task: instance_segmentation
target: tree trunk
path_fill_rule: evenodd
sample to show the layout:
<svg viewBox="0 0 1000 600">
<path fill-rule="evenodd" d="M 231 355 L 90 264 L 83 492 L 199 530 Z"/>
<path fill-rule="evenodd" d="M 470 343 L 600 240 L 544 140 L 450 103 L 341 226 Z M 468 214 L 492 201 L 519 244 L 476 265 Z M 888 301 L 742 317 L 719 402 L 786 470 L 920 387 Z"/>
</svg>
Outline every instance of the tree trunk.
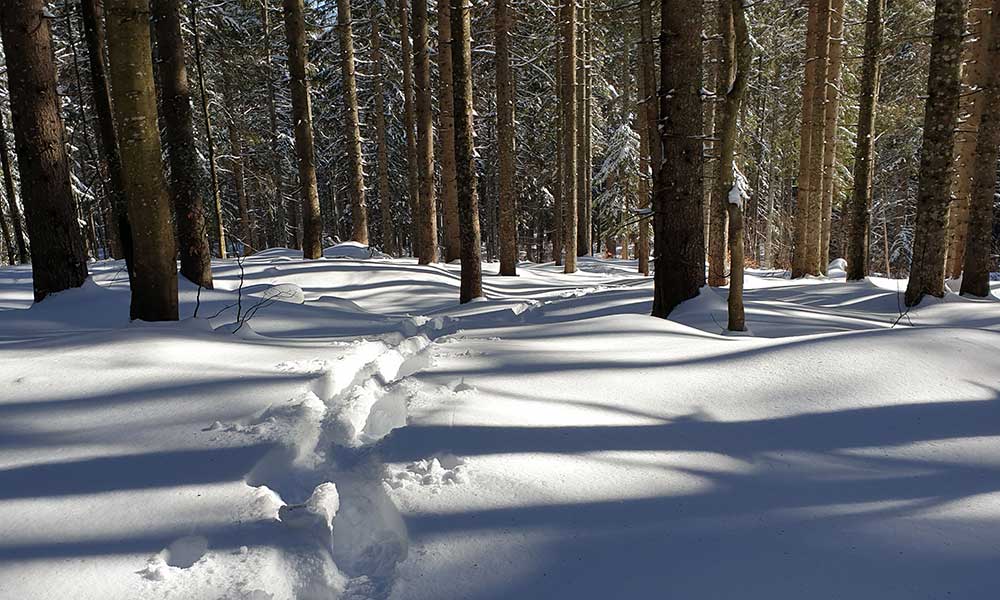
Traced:
<svg viewBox="0 0 1000 600">
<path fill-rule="evenodd" d="M 653 315 L 665 319 L 678 304 L 697 295 L 705 282 L 704 213 L 702 209 L 704 168 L 702 136 L 703 128 L 701 87 L 702 83 L 703 56 L 701 42 L 703 13 L 700 3 L 687 0 L 663 0 L 661 8 L 661 80 L 658 92 L 658 129 L 664 158 L 654 190 L 654 239 L 656 251 Z"/>
<path fill-rule="evenodd" d="M 874 125 L 880 85 L 881 64 L 880 57 L 882 42 L 884 0 L 868 0 L 866 13 L 865 42 L 859 102 L 858 130 L 853 177 L 853 188 L 850 206 L 846 213 L 849 220 L 848 262 L 847 281 L 857 281 L 864 279 L 868 273 L 868 241 L 871 223 L 870 209 L 872 197 Z"/>
<path fill-rule="evenodd" d="M 794 229 L 794 241 L 791 277 L 796 278 L 804 276 L 807 271 L 808 222 L 810 217 L 809 208 L 811 136 L 813 129 L 813 95 L 815 91 L 817 30 L 819 26 L 819 5 L 830 0 L 809 0 L 809 7 L 806 36 L 806 44 L 804 62 L 804 76 L 802 90 L 802 101 L 799 161 Z"/>
<path fill-rule="evenodd" d="M 413 52 L 411 44 L 409 28 L 409 15 L 408 0 L 399 0 L 401 40 L 401 57 L 400 62 L 403 73 L 404 113 L 404 127 L 406 131 L 407 178 L 408 192 L 408 200 L 411 216 L 411 247 L 413 256 L 418 256 L 422 247 L 421 241 L 420 212 L 419 200 L 420 194 L 417 160 L 416 119 L 414 104 L 414 87 L 412 63 Z"/>
<path fill-rule="evenodd" d="M 745 182 L 733 180 L 738 176 L 734 153 L 735 140 L 737 132 L 737 117 L 747 86 L 752 53 L 743 0 L 730 0 L 733 25 L 733 43 L 735 63 L 732 83 L 728 86 L 723 104 L 720 161 L 720 168 L 729 165 L 730 169 L 719 168 L 717 182 L 727 177 L 729 188 L 727 198 L 729 245 L 731 261 L 728 302 L 728 330 L 741 332 L 746 330 L 743 300 L 744 272 L 744 208 L 746 196 Z"/>
<path fill-rule="evenodd" d="M 827 104 L 825 115 L 824 138 L 825 136 L 821 194 L 821 211 L 819 253 L 819 266 L 821 271 L 825 276 L 830 259 L 829 252 L 830 248 L 832 217 L 832 207 L 835 187 L 837 156 L 837 138 L 843 49 L 845 42 L 843 38 L 844 30 L 844 0 L 832 0 L 831 5 L 829 59 L 829 73 L 827 89 Z"/>
<path fill-rule="evenodd" d="M 351 9 L 351 0 L 337 0 L 338 10 L 338 28 L 341 52 L 347 153 L 350 173 L 348 190 L 351 204 L 352 218 L 352 227 L 351 240 L 363 244 L 367 245 L 369 240 L 365 197 L 365 190 L 355 71 Z M 322 235 L 321 223 L 312 235 Z"/>
<path fill-rule="evenodd" d="M 120 146 L 134 259 L 134 274 L 130 312 L 131 318 L 152 321 L 174 320 L 178 319 L 177 273 L 173 227 L 168 194 L 163 176 L 152 61 L 150 49 L 149 4 L 147 0 L 107 0 L 107 31 L 112 94 Z"/>
<path fill-rule="evenodd" d="M 307 49 L 303 0 L 282 0 L 288 49 L 288 58 L 292 104 L 292 117 L 300 187 L 303 228 L 303 256 L 307 259 L 316 259 L 322 257 L 322 221 L 320 211 L 315 163 L 309 80 L 306 73 Z"/>
<path fill-rule="evenodd" d="M 500 249 L 500 275 L 511 276 L 516 275 L 517 259 L 517 210 L 514 186 L 515 173 L 514 88 L 510 57 L 511 16 L 508 0 L 495 0 L 495 23 L 497 110 L 497 133 L 499 160 Z"/>
<path fill-rule="evenodd" d="M 469 0 L 451 0 L 451 30 L 452 34 L 451 51 L 454 74 L 455 141 L 457 185 L 461 240 L 461 277 L 460 302 L 465 303 L 482 296 L 481 247 L 473 125 L 473 101 L 471 63 L 471 8 Z"/>
<path fill-rule="evenodd" d="M 563 52 L 562 63 L 559 67 L 562 71 L 560 105 L 562 112 L 562 158 L 563 180 L 562 184 L 563 200 L 563 229 L 564 273 L 572 273 L 576 271 L 578 204 L 577 150 L 576 95 L 577 76 L 576 69 L 576 15 L 575 0 L 563 0 L 559 13 Z"/>
<path fill-rule="evenodd" d="M 717 12 L 720 46 L 715 85 L 715 128 L 713 143 L 715 166 L 710 205 L 708 253 L 708 285 L 715 287 L 724 286 L 727 282 L 726 256 L 727 252 L 727 198 L 732 179 L 731 157 L 735 146 L 734 136 L 730 134 L 728 151 L 730 158 L 727 163 L 722 156 L 724 152 L 722 139 L 726 136 L 725 127 L 726 118 L 722 104 L 732 84 L 735 67 L 735 43 L 732 8 L 732 0 L 718 0 Z"/>
<path fill-rule="evenodd" d="M 375 89 L 375 112 L 378 172 L 377 170 L 382 236 L 382 248 L 384 252 L 394 256 L 398 254 L 391 211 L 392 201 L 389 183 L 388 166 L 388 148 L 387 144 L 383 76 L 383 61 L 381 49 L 381 32 L 379 22 L 379 11 L 373 6 L 370 16 L 372 27 L 372 37 L 371 41 L 372 55 L 375 71 L 374 81 Z"/>
<path fill-rule="evenodd" d="M 269 127 L 268 132 L 268 145 L 270 156 L 270 182 L 274 191 L 273 204 L 266 213 L 273 215 L 269 234 L 274 245 L 285 245 L 287 236 L 284 204 L 283 181 L 278 146 L 277 113 L 276 108 L 274 78 L 272 66 L 271 31 L 268 0 L 261 0 L 261 6 L 262 24 L 264 33 L 264 49 L 267 86 L 267 96 Z"/>
<path fill-rule="evenodd" d="M 577 46 L 578 58 L 576 62 L 577 83 L 575 93 L 576 108 L 577 148 L 577 242 L 576 252 L 578 256 L 584 256 L 589 254 L 589 242 L 587 238 L 590 227 L 587 221 L 587 207 L 590 200 L 586 193 L 589 174 L 586 169 L 586 158 L 587 154 L 586 139 L 586 79 L 587 75 L 586 52 L 589 25 L 586 20 L 586 6 L 589 0 L 578 0 L 579 6 L 578 12 L 579 24 L 577 31 Z"/>
<path fill-rule="evenodd" d="M 24 264 L 30 263 L 31 258 L 25 236 L 13 181 L 12 171 L 7 143 L 7 135 L 3 120 L 2 110 L 0 112 L 0 167 L 2 167 L 4 183 L 4 191 L 10 208 L 11 224 L 14 231 L 14 235 L 17 248 L 17 259 L 19 263 Z"/>
<path fill-rule="evenodd" d="M 7 254 L 7 260 L 10 265 L 17 265 L 17 253 L 12 235 L 7 221 L 6 212 L 4 205 L 3 198 L 0 196 L 0 233 L 2 233 L 4 248 Z"/>
<path fill-rule="evenodd" d="M 436 262 L 438 257 L 437 238 L 437 216 L 435 190 L 433 138 L 433 114 L 431 94 L 431 75 L 428 40 L 429 26 L 427 8 L 427 0 L 413 0 L 413 52 L 417 131 L 417 167 L 419 183 L 418 218 L 421 244 L 418 256 L 420 265 Z"/>
<path fill-rule="evenodd" d="M 651 95 L 646 89 L 645 78 L 645 65 L 644 44 L 649 41 L 643 38 L 638 47 L 638 57 L 637 61 L 638 69 L 637 77 L 638 95 L 636 111 L 637 126 L 639 134 L 639 154 L 638 209 L 646 209 L 650 204 L 650 184 L 649 175 L 650 169 L 649 150 L 650 140 L 645 107 Z M 641 217 L 638 221 L 638 243 L 636 249 L 638 265 L 638 272 L 645 276 L 649 276 L 649 266 L 648 262 L 649 252 L 648 219 Z"/>
<path fill-rule="evenodd" d="M 450 0 L 438 1 L 438 19 L 439 49 L 438 59 L 439 75 L 439 122 L 438 135 L 440 147 L 441 189 L 441 204 L 443 213 L 444 243 L 444 261 L 449 262 L 460 258 L 460 247 L 456 182 L 454 116 L 454 103 L 452 58 L 450 53 L 451 33 Z"/>
<path fill-rule="evenodd" d="M 810 140 L 811 147 L 809 157 L 809 186 L 806 192 L 808 214 L 806 226 L 806 275 L 821 275 L 820 256 L 820 245 L 822 222 L 822 202 L 823 168 L 826 138 L 825 137 L 828 85 L 831 18 L 831 0 L 820 0 L 817 24 L 815 49 L 816 55 L 815 60 L 812 98 L 812 114 Z"/>
<path fill-rule="evenodd" d="M 977 135 L 983 115 L 983 94 L 981 90 L 987 85 L 990 74 L 985 60 L 980 60 L 985 54 L 985 48 L 991 35 L 989 10 L 992 0 L 971 0 L 968 16 L 969 36 L 971 40 L 964 46 L 962 93 L 960 98 L 959 119 L 955 141 L 955 171 L 952 183 L 952 194 L 954 198 L 949 215 L 947 256 L 945 271 L 946 277 L 957 278 L 961 276 L 967 244 L 966 240 L 969 224 L 970 199 L 976 162 Z"/>
<path fill-rule="evenodd" d="M 56 86 L 56 73 L 49 19 L 46 15 L 45 3 L 40 0 L 26 0 L 18 3 L 6 2 L 0 8 L 0 23 L 7 66 L 13 126 L 28 231 L 32 244 L 34 300 L 39 302 L 49 294 L 80 286 L 88 276 L 83 240 L 77 220 L 70 181 L 70 172 L 64 141 L 65 135 Z M 14 195 L 8 192 L 8 198 L 14 200 Z"/>
<path fill-rule="evenodd" d="M 991 254 L 998 151 L 1000 147 L 1000 0 L 993 0 L 989 28 L 989 37 L 981 45 L 983 49 L 976 59 L 983 64 L 989 76 L 982 90 L 980 102 L 982 109 L 976 149 L 967 243 L 964 256 L 964 273 L 961 290 L 962 294 L 983 297 L 990 296 L 989 259 Z M 987 18 L 984 10 L 982 18 Z"/>
<path fill-rule="evenodd" d="M 255 250 L 259 250 L 258 243 L 255 239 L 250 207 L 245 185 L 242 138 L 236 105 L 233 95 L 234 91 L 231 74 L 231 69 L 228 64 L 223 74 L 223 95 L 224 107 L 227 118 L 227 126 L 230 149 L 230 157 L 229 162 L 238 203 L 240 226 L 240 240 L 244 256 L 251 254 Z"/>
<path fill-rule="evenodd" d="M 641 108 L 645 118 L 639 121 L 644 123 L 643 130 L 646 139 L 645 154 L 648 165 L 649 181 L 649 194 L 639 207 L 646 208 L 652 207 L 662 154 L 659 133 L 657 129 L 658 118 L 657 96 L 652 19 L 652 0 L 640 0 L 640 29 L 641 41 L 640 46 L 642 75 L 642 97 Z M 640 220 L 640 245 L 639 270 L 645 275 L 649 275 L 649 256 L 650 252 L 649 233 L 650 219 Z"/>
<path fill-rule="evenodd" d="M 177 241 L 180 258 L 180 273 L 193 284 L 212 289 L 211 254 L 207 234 L 200 182 L 200 170 L 194 130 L 190 87 L 185 64 L 185 52 L 180 23 L 181 0 L 153 0 L 152 5 L 158 62 L 157 74 L 159 78 L 164 137 L 170 168 L 170 189 L 174 204 L 177 223 Z"/>
<path fill-rule="evenodd" d="M 563 136 L 563 121 L 561 100 L 562 88 L 562 77 L 563 71 L 561 67 L 563 52 L 562 41 L 557 39 L 554 44 L 556 52 L 556 67 L 555 80 L 556 96 L 561 99 L 556 105 L 555 142 L 555 151 L 556 173 L 553 209 L 552 256 L 554 266 L 562 266 L 563 240 L 563 217 L 565 200 L 563 194 L 564 169 Z"/>
<path fill-rule="evenodd" d="M 962 34 L 965 13 L 963 0 L 936 0 L 928 86 L 928 98 L 926 103 L 917 200 L 917 216 L 909 281 L 906 289 L 905 303 L 908 307 L 916 305 L 926 295 L 942 297 L 944 293 L 944 265 L 946 245 L 945 237 L 948 215 L 953 156 L 954 132 L 959 102 Z"/>
<path fill-rule="evenodd" d="M 106 173 L 105 189 L 108 193 L 111 212 L 104 220 L 113 258 L 124 258 L 129 266 L 133 257 L 124 255 L 123 232 L 128 230 L 128 225 L 123 225 L 127 220 L 127 201 L 125 195 L 121 169 L 121 162 L 111 103 L 106 64 L 104 22 L 103 12 L 100 0 L 81 0 L 85 36 L 88 52 L 94 105 L 97 118 L 99 149 Z"/>
</svg>

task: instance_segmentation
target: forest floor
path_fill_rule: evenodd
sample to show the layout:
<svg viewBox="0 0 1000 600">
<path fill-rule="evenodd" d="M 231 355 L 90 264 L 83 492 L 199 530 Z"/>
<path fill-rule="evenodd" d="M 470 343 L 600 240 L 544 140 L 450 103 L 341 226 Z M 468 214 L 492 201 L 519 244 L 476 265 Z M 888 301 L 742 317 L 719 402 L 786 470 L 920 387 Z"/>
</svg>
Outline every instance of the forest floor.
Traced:
<svg viewBox="0 0 1000 600">
<path fill-rule="evenodd" d="M 682 306 L 669 321 L 649 318 L 653 282 L 634 273 L 634 261 L 583 259 L 578 274 L 565 275 L 555 266 L 523 264 L 518 278 L 499 278 L 494 264 L 484 265 L 486 301 L 458 306 L 459 266 L 379 258 L 348 244 L 329 250 L 324 260 L 304 261 L 281 249 L 215 264 L 216 291 L 181 285 L 182 322 L 166 324 L 128 323 L 128 288 L 119 262 L 94 262 L 87 285 L 32 306 L 29 268 L 0 267 L 0 597 L 24 599 L 249 599 L 752 598 L 983 598 L 996 596 L 1000 531 L 1000 301 L 971 301 L 952 294 L 903 313 L 899 299 L 906 282 L 881 279 L 849 284 L 839 277 L 790 282 L 779 272 L 750 272 L 746 295 L 749 336 L 724 335 L 726 290 L 710 290 Z"/>
</svg>

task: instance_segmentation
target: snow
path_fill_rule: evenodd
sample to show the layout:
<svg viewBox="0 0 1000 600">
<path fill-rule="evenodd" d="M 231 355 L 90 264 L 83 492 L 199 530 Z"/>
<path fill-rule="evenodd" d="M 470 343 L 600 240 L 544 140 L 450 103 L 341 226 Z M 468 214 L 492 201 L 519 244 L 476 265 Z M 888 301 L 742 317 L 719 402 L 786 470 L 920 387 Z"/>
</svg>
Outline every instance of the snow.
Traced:
<svg viewBox="0 0 1000 600">
<path fill-rule="evenodd" d="M 732 166 L 733 178 L 733 183 L 728 194 L 728 203 L 733 204 L 743 209 L 746 201 L 750 199 L 750 186 L 744 175 L 734 161 Z"/>
<path fill-rule="evenodd" d="M 636 274 L 636 261 L 580 258 L 578 273 L 568 275 L 552 264 L 521 263 L 518 278 L 498 278 L 495 264 L 484 264 L 484 300 L 458 305 L 459 266 L 381 257 L 360 246 L 341 243 L 313 262 L 283 248 L 213 264 L 216 290 L 202 290 L 182 281 L 180 323 L 128 323 L 128 285 L 118 261 L 94 262 L 86 285 L 31 306 L 30 267 L 0 267 L 0 598 L 321 598 L 410 600 L 453 598 L 838 598 L 991 597 L 995 591 L 994 563 L 1000 542 L 1000 302 L 949 295 L 906 311 L 900 300 L 906 281 L 876 278 L 846 283 L 843 260 L 832 261 L 826 278 L 790 281 L 780 272 L 748 270 L 744 303 L 753 337 L 726 337 L 726 290 L 707 288 L 665 320 L 650 318 L 652 279 Z"/>
</svg>

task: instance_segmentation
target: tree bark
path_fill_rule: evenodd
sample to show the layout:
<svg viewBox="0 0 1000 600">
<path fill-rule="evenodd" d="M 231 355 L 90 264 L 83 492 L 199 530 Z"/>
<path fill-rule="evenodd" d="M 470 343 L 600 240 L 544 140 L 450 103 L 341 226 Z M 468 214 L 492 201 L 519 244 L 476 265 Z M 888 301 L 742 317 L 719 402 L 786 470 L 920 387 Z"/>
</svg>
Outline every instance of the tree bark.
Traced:
<svg viewBox="0 0 1000 600">
<path fill-rule="evenodd" d="M 955 142 L 955 172 L 952 184 L 953 201 L 949 215 L 947 255 L 945 273 L 948 278 L 959 278 L 962 273 L 970 214 L 970 200 L 976 163 L 977 134 L 983 115 L 984 100 L 982 90 L 988 83 L 990 75 L 985 59 L 985 48 L 991 35 L 989 10 L 993 0 L 972 0 L 968 15 L 968 24 L 970 41 L 965 44 L 963 62 L 962 94 L 960 98 L 959 117 Z"/>
<path fill-rule="evenodd" d="M 427 8 L 427 0 L 413 0 L 413 52 L 417 131 L 417 166 L 419 185 L 418 218 L 421 244 L 417 262 L 424 264 L 436 262 L 438 257 L 437 238 L 437 215 L 435 189 L 433 139 L 433 114 L 431 94 L 431 76 L 428 37 L 429 26 Z"/>
<path fill-rule="evenodd" d="M 959 102 L 962 34 L 965 13 L 963 0 L 937 0 L 935 7 L 930 65 L 917 198 L 917 215 L 909 281 L 906 289 L 905 304 L 909 307 L 916 305 L 926 295 L 942 297 L 944 293 L 944 265 L 946 245 L 945 237 L 948 215 L 953 156 L 954 132 Z"/>
<path fill-rule="evenodd" d="M 180 258 L 180 273 L 192 283 L 209 289 L 213 288 L 211 265 L 211 253 L 207 233 L 194 128 L 190 86 L 185 63 L 185 52 L 180 23 L 181 0 L 153 0 L 152 5 L 158 62 L 157 74 L 159 78 L 164 137 L 170 168 L 170 189 L 173 199 L 177 223 L 177 241 Z"/>
<path fill-rule="evenodd" d="M 28 232 L 32 245 L 32 269 L 34 298 L 37 303 L 49 294 L 80 286 L 87 277 L 86 257 L 73 199 L 69 167 L 64 140 L 65 135 L 56 85 L 56 72 L 49 18 L 43 0 L 26 0 L 18 3 L 6 2 L 0 8 L 0 26 L 7 66 L 13 126 Z"/>
<path fill-rule="evenodd" d="M 831 0 L 820 0 L 817 24 L 815 49 L 816 55 L 815 60 L 812 98 L 812 114 L 810 140 L 811 147 L 809 157 L 809 186 L 806 192 L 808 214 L 806 226 L 806 275 L 820 275 L 822 271 L 820 263 L 820 246 L 822 223 L 822 201 L 823 169 L 826 139 L 825 135 L 829 70 L 831 15 Z"/>
<path fill-rule="evenodd" d="M 832 209 L 835 187 L 837 156 L 837 138 L 843 50 L 845 42 L 843 38 L 844 30 L 844 0 L 832 0 L 831 4 L 829 58 L 829 75 L 827 85 L 827 104 L 825 113 L 824 140 L 824 152 L 821 191 L 821 212 L 819 250 L 819 269 L 825 276 L 830 259 L 829 253 L 830 247 L 832 219 Z"/>
<path fill-rule="evenodd" d="M 705 239 L 703 203 L 703 123 L 701 90 L 703 63 L 701 35 L 703 27 L 702 3 L 686 0 L 663 0 L 661 7 L 661 78 L 658 94 L 658 128 L 663 160 L 654 191 L 655 266 L 653 316 L 666 318 L 678 304 L 697 295 L 705 282 Z"/>
<path fill-rule="evenodd" d="M 370 19 L 372 26 L 372 37 L 371 41 L 372 55 L 375 71 L 374 83 L 375 87 L 375 114 L 376 126 L 378 195 L 379 195 L 383 251 L 394 256 L 398 254 L 391 211 L 392 201 L 389 183 L 388 166 L 388 148 L 387 144 L 383 74 L 383 60 L 381 48 L 381 31 L 379 21 L 379 12 L 374 5 L 370 14 Z"/>
<path fill-rule="evenodd" d="M 107 0 L 107 31 L 112 95 L 119 138 L 134 258 L 134 274 L 130 312 L 131 318 L 152 321 L 174 320 L 178 319 L 177 273 L 173 227 L 168 195 L 163 175 L 153 70 L 150 48 L 149 0 Z"/>
<path fill-rule="evenodd" d="M 445 262 L 450 262 L 460 257 L 460 238 L 459 234 L 455 162 L 454 104 L 452 57 L 450 51 L 452 38 L 451 33 L 450 0 L 438 1 L 438 24 L 439 46 L 438 64 L 439 70 L 439 122 L 438 135 L 440 147 L 441 189 L 441 203 L 444 233 L 443 237 Z"/>
<path fill-rule="evenodd" d="M 260 249 L 254 235 L 254 227 L 245 184 L 242 137 L 236 104 L 234 100 L 234 90 L 231 73 L 231 67 L 227 64 L 223 74 L 223 95 L 224 107 L 227 118 L 227 126 L 230 150 L 230 157 L 229 162 L 238 203 L 240 226 L 240 240 L 244 257 L 256 250 Z"/>
<path fill-rule="evenodd" d="M 306 65 L 308 54 L 305 29 L 303 0 L 282 0 L 286 33 L 292 102 L 292 117 L 300 187 L 303 228 L 303 256 L 307 259 L 319 259 L 322 255 L 322 221 L 320 211 L 315 163 L 315 153 L 313 135 L 309 81 L 306 72 Z"/>
<path fill-rule="evenodd" d="M 868 275 L 868 247 L 871 222 L 870 210 L 872 197 L 873 164 L 874 156 L 873 150 L 875 118 L 880 86 L 883 15 L 885 0 L 868 0 L 866 12 L 865 42 L 859 102 L 858 130 L 853 177 L 853 187 L 850 206 L 846 212 L 849 220 L 848 264 L 847 281 L 860 281 Z"/>
<path fill-rule="evenodd" d="M 10 158 L 7 143 L 7 136 L 3 121 L 2 111 L 0 111 L 0 167 L 3 171 L 4 189 L 10 208 L 11 223 L 17 248 L 17 261 L 22 264 L 30 264 L 31 258 L 22 223 L 21 215 L 14 186 Z"/>
<path fill-rule="evenodd" d="M 993 0 L 988 37 L 982 44 L 982 50 L 976 59 L 983 63 L 989 76 L 982 90 L 980 102 L 982 109 L 976 149 L 967 243 L 964 256 L 964 272 L 961 289 L 963 295 L 986 297 L 990 294 L 989 278 L 996 181 L 996 171 L 1000 141 L 1000 0 Z M 987 18 L 984 10 L 982 19 Z"/>
<path fill-rule="evenodd" d="M 652 26 L 652 0 L 640 0 L 640 43 L 642 78 L 641 108 L 644 118 L 639 121 L 644 124 L 640 137 L 645 136 L 645 157 L 648 164 L 649 194 L 645 196 L 640 208 L 647 208 L 651 207 L 662 156 L 659 133 L 657 129 L 658 117 L 653 31 Z M 649 276 L 650 232 L 650 219 L 644 219 L 639 222 L 640 234 L 640 246 L 639 271 Z M 644 177 L 648 170 L 643 170 Z"/>
<path fill-rule="evenodd" d="M 747 87 L 752 53 L 743 0 L 730 0 L 733 25 L 734 68 L 732 81 L 724 98 L 722 120 L 723 125 L 720 158 L 720 166 L 731 165 L 731 169 L 720 169 L 717 181 L 728 175 L 730 189 L 727 198 L 729 245 L 731 260 L 731 270 L 728 300 L 728 330 L 741 332 L 746 330 L 743 300 L 744 272 L 744 216 L 745 188 L 734 190 L 736 169 L 734 150 L 737 131 L 737 118 Z M 733 191 L 738 192 L 738 201 L 734 202 Z"/>
<path fill-rule="evenodd" d="M 350 174 L 348 187 L 352 213 L 352 227 L 351 240 L 366 245 L 369 241 L 361 142 L 355 73 L 355 59 L 353 45 L 353 33 L 350 0 L 338 0 L 338 29 L 341 48 L 342 70 L 347 150 Z M 322 228 L 321 224 L 318 230 L 321 236 Z"/>
<path fill-rule="evenodd" d="M 274 191 L 273 204 L 266 213 L 272 215 L 269 233 L 271 245 L 285 245 L 287 238 L 286 221 L 284 206 L 283 180 L 278 149 L 277 112 L 276 108 L 274 78 L 272 66 L 271 30 L 268 0 L 261 0 L 261 13 L 262 21 L 267 89 L 267 101 L 269 125 L 268 134 L 268 142 L 271 185 Z"/>
<path fill-rule="evenodd" d="M 577 148 L 577 243 L 576 252 L 578 256 L 584 256 L 589 254 L 589 243 L 587 236 L 590 228 L 587 222 L 587 207 L 590 198 L 586 195 L 588 173 L 586 169 L 587 148 L 586 143 L 586 50 L 589 25 L 586 20 L 586 6 L 589 0 L 578 0 L 577 52 L 578 56 L 576 63 L 577 83 L 575 93 L 576 110 Z"/>
<path fill-rule="evenodd" d="M 715 85 L 715 128 L 713 143 L 715 166 L 710 205 L 708 252 L 708 284 L 714 287 L 725 286 L 727 282 L 726 258 L 727 252 L 727 197 L 732 178 L 731 165 L 735 141 L 730 134 L 728 153 L 730 157 L 728 164 L 723 157 L 724 150 L 722 140 L 726 135 L 726 117 L 722 104 L 731 87 L 735 70 L 735 43 L 732 6 L 732 0 L 718 0 L 717 12 L 720 46 Z"/>
<path fill-rule="evenodd" d="M 469 0 L 451 0 L 451 28 L 452 36 L 451 49 L 454 74 L 455 140 L 457 185 L 461 240 L 461 275 L 460 302 L 465 303 L 482 296 L 481 253 L 481 244 L 473 127 L 473 102 L 471 64 L 471 8 Z"/>
<path fill-rule="evenodd" d="M 562 112 L 562 158 L 563 180 L 562 185 L 563 201 L 563 229 L 564 273 L 572 273 L 576 271 L 578 204 L 577 124 L 576 119 L 577 110 L 576 89 L 577 82 L 576 63 L 576 15 L 575 0 L 563 0 L 559 14 L 563 53 L 560 68 L 562 72 L 560 105 Z"/>
<path fill-rule="evenodd" d="M 411 247 L 413 256 L 418 256 L 422 247 L 421 242 L 421 227 L 419 226 L 420 212 L 419 200 L 420 194 L 417 160 L 416 119 L 414 104 L 414 88 L 412 62 L 413 53 L 409 29 L 409 15 L 408 0 L 399 0 L 401 40 L 401 57 L 400 62 L 403 74 L 404 114 L 404 127 L 406 131 L 406 144 L 408 200 L 411 216 Z"/>
<path fill-rule="evenodd" d="M 508 0 L 495 0 L 495 23 L 497 110 L 497 134 L 499 161 L 500 254 L 500 275 L 509 276 L 516 276 L 517 260 L 517 209 L 514 185 L 515 174 L 514 87 L 510 58 L 510 41 L 512 22 Z"/>
<path fill-rule="evenodd" d="M 563 242 L 563 217 L 565 200 L 563 194 L 564 169 L 563 136 L 563 121 L 561 97 L 562 93 L 562 77 L 563 71 L 561 67 L 563 52 L 562 41 L 557 39 L 554 44 L 556 55 L 555 61 L 556 65 L 555 81 L 556 95 L 559 100 L 556 107 L 555 140 L 555 149 L 556 177 L 554 186 L 555 190 L 553 208 L 552 259 L 555 266 L 562 266 Z"/>
<path fill-rule="evenodd" d="M 12 235 L 7 221 L 5 205 L 2 197 L 0 197 L 0 233 L 2 233 L 4 248 L 7 254 L 7 260 L 10 265 L 17 265 L 17 253 Z"/>
<path fill-rule="evenodd" d="M 802 91 L 802 108 L 800 138 L 799 165 L 794 228 L 794 241 L 791 277 L 796 278 L 804 276 L 807 271 L 808 222 L 810 217 L 809 206 L 811 138 L 813 127 L 813 95 L 815 91 L 817 31 L 819 27 L 819 9 L 821 2 L 829 2 L 829 0 L 809 0 L 804 63 L 804 75 Z"/>
</svg>

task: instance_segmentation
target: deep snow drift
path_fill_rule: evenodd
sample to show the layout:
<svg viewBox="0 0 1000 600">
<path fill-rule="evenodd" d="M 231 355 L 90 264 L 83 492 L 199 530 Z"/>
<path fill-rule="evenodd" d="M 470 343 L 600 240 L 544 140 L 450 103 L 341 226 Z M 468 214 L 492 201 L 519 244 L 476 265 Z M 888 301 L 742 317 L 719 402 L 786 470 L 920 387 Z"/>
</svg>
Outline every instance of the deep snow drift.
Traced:
<svg viewBox="0 0 1000 600">
<path fill-rule="evenodd" d="M 566 276 L 550 265 L 522 264 L 519 278 L 484 277 L 488 301 L 458 307 L 458 266 L 390 259 L 361 247 L 340 246 L 309 262 L 282 248 L 215 264 L 216 291 L 181 286 L 182 322 L 171 324 L 128 324 L 128 287 L 118 262 L 94 263 L 88 284 L 30 308 L 30 270 L 0 267 L 0 598 L 362 599 L 539 598 L 986 598 L 997 592 L 993 565 L 1000 546 L 1000 303 L 948 296 L 905 312 L 898 301 L 906 282 L 877 279 L 850 285 L 837 278 L 789 282 L 778 273 L 752 272 L 747 280 L 748 337 L 724 336 L 726 290 L 709 290 L 681 307 L 670 322 L 649 318 L 652 280 L 636 275 L 634 261 L 582 259 L 580 273 Z"/>
</svg>

